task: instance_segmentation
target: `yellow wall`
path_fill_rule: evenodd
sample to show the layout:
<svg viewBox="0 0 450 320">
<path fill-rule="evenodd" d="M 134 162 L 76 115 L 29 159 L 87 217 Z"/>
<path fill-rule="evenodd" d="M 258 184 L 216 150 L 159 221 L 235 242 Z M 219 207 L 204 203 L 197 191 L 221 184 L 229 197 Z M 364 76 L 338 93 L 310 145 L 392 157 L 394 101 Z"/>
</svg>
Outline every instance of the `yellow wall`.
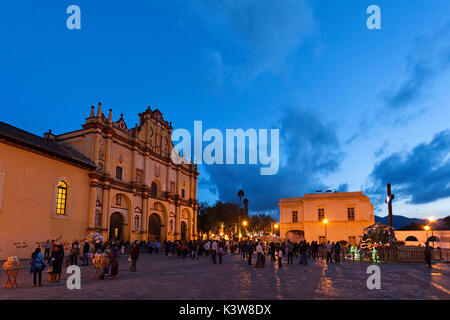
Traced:
<svg viewBox="0 0 450 320">
<path fill-rule="evenodd" d="M 374 210 L 369 198 L 361 192 L 342 192 L 344 193 L 322 194 L 312 194 L 297 198 L 281 199 L 280 204 L 280 235 L 284 238 L 287 232 L 295 230 L 303 231 L 306 241 L 319 241 L 319 236 L 325 236 L 325 227 L 324 223 L 318 220 L 318 208 L 324 209 L 325 217 L 328 221 L 326 228 L 326 239 L 332 242 L 343 240 L 348 241 L 350 236 L 355 237 L 358 243 L 364 229 L 374 223 Z M 355 221 L 348 221 L 347 208 L 354 208 L 355 212 Z M 292 211 L 297 211 L 298 215 L 298 223 L 292 222 Z"/>
<path fill-rule="evenodd" d="M 31 254 L 39 243 L 49 240 L 60 238 L 61 242 L 85 239 L 87 235 L 88 218 L 89 182 L 88 171 L 67 163 L 5 144 L 0 143 L 0 163 L 4 168 L 6 172 L 4 181 L 3 202 L 0 214 L 0 261 L 10 256 L 19 256 L 19 258 L 29 258 Z M 58 217 L 55 214 L 56 187 L 60 179 L 66 180 L 69 184 L 69 199 L 68 216 Z"/>
</svg>

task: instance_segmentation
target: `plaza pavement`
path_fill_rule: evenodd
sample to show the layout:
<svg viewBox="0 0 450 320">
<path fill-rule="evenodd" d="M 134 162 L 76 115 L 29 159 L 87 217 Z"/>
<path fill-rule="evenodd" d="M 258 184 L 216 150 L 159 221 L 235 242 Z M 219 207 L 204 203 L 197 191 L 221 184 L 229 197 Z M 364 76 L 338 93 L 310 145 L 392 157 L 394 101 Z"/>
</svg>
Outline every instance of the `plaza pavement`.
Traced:
<svg viewBox="0 0 450 320">
<path fill-rule="evenodd" d="M 142 252 L 137 264 L 138 272 L 134 273 L 127 272 L 130 265 L 125 255 L 120 258 L 118 279 L 114 280 L 95 280 L 93 266 L 81 267 L 82 277 L 81 290 L 68 290 L 66 284 L 67 274 L 63 273 L 61 284 L 47 284 L 47 273 L 43 272 L 44 286 L 35 288 L 32 283 L 32 276 L 29 272 L 28 261 L 22 261 L 21 269 L 18 276 L 19 289 L 0 289 L 0 300 L 9 299 L 44 299 L 48 300 L 69 299 L 183 299 L 192 300 L 199 299 L 230 300 L 243 299 L 247 300 L 264 299 L 441 299 L 450 300 L 450 265 L 436 264 L 430 273 L 423 264 L 399 264 L 395 263 L 379 264 L 381 268 L 381 290 L 369 290 L 366 285 L 368 263 L 348 262 L 328 265 L 320 261 L 306 266 L 298 264 L 298 258 L 294 259 L 294 265 L 287 265 L 285 260 L 282 268 L 270 262 L 268 256 L 265 268 L 259 269 L 248 265 L 237 255 L 229 255 L 224 257 L 222 265 L 213 265 L 210 258 L 201 257 L 197 260 L 186 259 L 170 256 L 151 256 Z M 3 269 L 0 273 L 0 283 L 3 288 L 6 275 Z"/>
</svg>

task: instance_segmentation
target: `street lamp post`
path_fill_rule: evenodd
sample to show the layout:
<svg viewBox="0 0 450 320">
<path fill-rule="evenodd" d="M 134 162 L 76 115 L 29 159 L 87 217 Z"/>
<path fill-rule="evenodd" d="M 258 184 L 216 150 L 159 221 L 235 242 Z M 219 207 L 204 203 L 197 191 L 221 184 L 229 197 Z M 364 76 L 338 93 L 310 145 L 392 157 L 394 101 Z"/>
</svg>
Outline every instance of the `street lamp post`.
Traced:
<svg viewBox="0 0 450 320">
<path fill-rule="evenodd" d="M 429 223 L 430 221 L 432 236 L 431 235 L 432 239 L 432 243 L 433 243 L 432 247 L 434 248 L 434 236 L 433 229 L 434 231 L 433 224 L 435 222 L 435 218 L 434 217 L 430 217 L 429 219 L 428 217 Z"/>
<path fill-rule="evenodd" d="M 429 224 L 428 226 L 427 224 L 424 228 L 426 232 L 426 243 L 428 240 L 428 231 L 430 228 Z"/>
<path fill-rule="evenodd" d="M 245 219 L 242 223 L 243 227 L 244 225 L 244 230 L 246 230 L 246 227 L 248 223 Z"/>
<path fill-rule="evenodd" d="M 327 243 L 327 225 L 328 221 L 327 219 L 323 219 L 323 221 L 325 228 L 325 243 Z"/>
</svg>

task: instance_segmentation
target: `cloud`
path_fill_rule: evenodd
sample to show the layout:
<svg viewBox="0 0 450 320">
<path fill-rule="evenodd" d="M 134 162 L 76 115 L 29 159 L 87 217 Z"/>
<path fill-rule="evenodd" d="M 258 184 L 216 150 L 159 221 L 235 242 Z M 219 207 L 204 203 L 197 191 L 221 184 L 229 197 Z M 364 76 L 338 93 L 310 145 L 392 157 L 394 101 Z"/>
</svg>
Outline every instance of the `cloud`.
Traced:
<svg viewBox="0 0 450 320">
<path fill-rule="evenodd" d="M 343 183 L 339 185 L 336 190 L 338 192 L 346 192 L 348 191 L 348 187 L 349 187 L 347 183 Z"/>
<path fill-rule="evenodd" d="M 209 176 L 209 190 L 216 190 L 219 198 L 225 201 L 237 201 L 237 191 L 242 188 L 245 192 L 245 196 L 249 199 L 251 210 L 259 212 L 271 212 L 277 209 L 280 198 L 293 197 L 299 196 L 303 193 L 312 192 L 319 189 L 328 189 L 321 181 L 322 177 L 337 170 L 341 162 L 343 155 L 333 126 L 322 121 L 320 116 L 310 111 L 284 110 L 277 126 L 280 130 L 280 159 L 281 164 L 278 174 L 270 176 L 261 176 L 259 165 L 214 165 L 204 166 Z M 340 188 L 347 188 L 342 184 Z"/>
<path fill-rule="evenodd" d="M 283 70 L 288 59 L 299 49 L 301 45 L 316 29 L 316 25 L 311 8 L 305 0 L 285 0 L 281 1 L 263 0 L 201 0 L 197 13 L 211 33 L 223 39 L 228 38 L 223 34 L 229 32 L 228 41 L 233 42 L 243 49 L 243 57 L 236 60 L 243 60 L 241 65 L 235 65 L 235 70 L 240 74 L 235 77 L 252 79 L 265 72 L 277 73 Z M 225 54 L 225 50 L 220 54 Z M 232 54 L 236 54 L 235 50 Z"/>
<path fill-rule="evenodd" d="M 368 192 L 372 194 L 380 200 L 385 193 L 385 187 L 386 183 L 391 183 L 397 199 L 406 199 L 406 203 L 417 204 L 424 204 L 450 197 L 450 129 L 437 133 L 430 143 L 422 143 L 416 146 L 412 150 L 405 152 L 396 152 L 384 158 L 376 164 L 370 175 L 372 186 Z"/>
<path fill-rule="evenodd" d="M 442 27 L 432 36 L 424 37 L 426 36 L 418 37 L 413 48 L 406 57 L 406 69 L 407 75 L 405 80 L 399 85 L 392 85 L 391 88 L 383 90 L 378 96 L 382 99 L 382 105 L 379 107 L 368 109 L 364 113 L 360 121 L 357 130 L 344 143 L 349 144 L 357 139 L 368 135 L 375 130 L 388 126 L 401 126 L 406 124 L 427 112 L 428 107 L 418 104 L 426 98 L 426 89 L 432 85 L 435 80 L 449 69 L 450 65 L 450 28 L 450 23 Z M 389 117 L 379 116 L 383 114 L 389 114 Z"/>
<path fill-rule="evenodd" d="M 433 37 L 427 38 L 421 38 L 417 39 L 415 48 L 410 54 L 407 59 L 407 69 L 408 75 L 404 82 L 396 88 L 384 92 L 384 99 L 385 103 L 390 109 L 398 110 L 406 107 L 422 98 L 425 89 L 441 74 L 447 70 L 450 65 L 450 24 L 447 24 L 436 33 Z"/>
</svg>

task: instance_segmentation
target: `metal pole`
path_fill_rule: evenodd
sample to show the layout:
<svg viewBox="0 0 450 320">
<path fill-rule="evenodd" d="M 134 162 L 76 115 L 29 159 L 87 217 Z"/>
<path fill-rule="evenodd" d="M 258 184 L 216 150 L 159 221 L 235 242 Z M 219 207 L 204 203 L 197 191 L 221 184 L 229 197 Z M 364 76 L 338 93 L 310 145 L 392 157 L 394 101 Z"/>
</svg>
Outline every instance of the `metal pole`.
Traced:
<svg viewBox="0 0 450 320">
<path fill-rule="evenodd" d="M 393 227 L 392 207 L 392 199 L 394 198 L 391 192 L 391 185 L 389 182 L 387 185 L 387 201 L 386 201 L 388 205 L 388 210 L 389 222 L 389 226 Z"/>
<path fill-rule="evenodd" d="M 434 248 L 434 236 L 433 229 L 434 231 L 433 224 L 432 222 L 431 224 L 432 238 L 433 242 L 432 240 L 433 246 L 433 250 Z"/>
</svg>

